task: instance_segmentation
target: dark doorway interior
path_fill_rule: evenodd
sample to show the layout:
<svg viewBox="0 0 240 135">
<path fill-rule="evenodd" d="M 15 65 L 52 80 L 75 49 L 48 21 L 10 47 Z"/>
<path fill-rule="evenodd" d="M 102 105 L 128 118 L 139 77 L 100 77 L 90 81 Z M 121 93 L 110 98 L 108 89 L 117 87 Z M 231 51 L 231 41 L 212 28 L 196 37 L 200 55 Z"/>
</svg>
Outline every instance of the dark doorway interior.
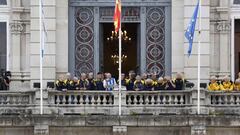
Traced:
<svg viewBox="0 0 240 135">
<path fill-rule="evenodd" d="M 0 49 L 1 47 L 0 52 L 0 70 L 6 70 L 6 66 L 7 62 L 6 64 L 7 56 L 6 54 L 7 50 L 7 37 L 6 22 L 0 22 Z"/>
<path fill-rule="evenodd" d="M 235 73 L 236 73 L 240 72 L 240 19 L 236 20 L 235 21 Z"/>
<path fill-rule="evenodd" d="M 123 35 L 122 38 L 122 50 L 123 56 L 126 58 L 123 58 L 122 67 L 122 72 L 126 74 L 129 70 L 133 70 L 137 71 L 139 62 L 138 63 L 139 47 L 139 41 L 138 43 L 139 37 L 138 39 L 139 31 L 139 24 L 135 23 L 123 23 L 122 26 Z M 103 57 L 103 62 L 102 71 L 107 72 L 111 72 L 114 77 L 118 77 L 118 47 L 119 43 L 118 39 L 118 35 L 112 31 L 114 30 L 113 23 L 103 23 L 102 26 L 102 34 L 104 35 L 99 37 L 103 37 L 103 42 L 102 40 L 103 45 L 103 49 L 102 51 L 103 55 L 99 55 Z"/>
</svg>

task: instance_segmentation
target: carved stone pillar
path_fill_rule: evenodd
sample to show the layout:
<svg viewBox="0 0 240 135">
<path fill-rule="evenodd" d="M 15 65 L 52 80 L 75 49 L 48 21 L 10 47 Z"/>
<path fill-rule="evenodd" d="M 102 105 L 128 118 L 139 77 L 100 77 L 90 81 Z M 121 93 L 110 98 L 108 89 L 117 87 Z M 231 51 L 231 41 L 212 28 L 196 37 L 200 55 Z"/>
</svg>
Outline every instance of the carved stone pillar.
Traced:
<svg viewBox="0 0 240 135">
<path fill-rule="evenodd" d="M 10 44 L 12 44 L 11 51 L 12 49 L 11 55 L 12 53 L 12 62 L 11 66 L 12 64 L 11 71 L 14 72 L 20 72 L 20 68 L 21 54 L 20 52 L 21 48 L 21 33 L 23 32 L 24 28 L 24 24 L 19 21 L 13 21 L 10 25 L 11 32 L 12 36 L 11 35 L 12 39 L 12 43 Z"/>
<path fill-rule="evenodd" d="M 127 135 L 127 126 L 113 126 L 113 135 Z"/>
<path fill-rule="evenodd" d="M 191 129 L 191 135 L 206 135 L 206 127 L 204 126 L 192 126 Z"/>
</svg>

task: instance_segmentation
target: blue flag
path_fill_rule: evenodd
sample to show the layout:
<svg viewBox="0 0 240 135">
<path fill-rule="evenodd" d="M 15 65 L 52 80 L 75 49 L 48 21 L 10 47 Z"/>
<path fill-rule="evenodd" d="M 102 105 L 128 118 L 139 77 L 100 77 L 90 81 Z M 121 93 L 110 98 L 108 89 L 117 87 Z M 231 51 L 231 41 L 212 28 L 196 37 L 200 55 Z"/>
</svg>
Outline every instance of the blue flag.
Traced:
<svg viewBox="0 0 240 135">
<path fill-rule="evenodd" d="M 185 33 L 185 36 L 189 43 L 188 54 L 188 56 L 190 56 L 192 51 L 192 47 L 194 36 L 195 31 L 195 27 L 197 19 L 199 7 L 199 0 L 198 1 L 198 2 L 196 6 L 192 17 L 187 29 Z"/>
</svg>

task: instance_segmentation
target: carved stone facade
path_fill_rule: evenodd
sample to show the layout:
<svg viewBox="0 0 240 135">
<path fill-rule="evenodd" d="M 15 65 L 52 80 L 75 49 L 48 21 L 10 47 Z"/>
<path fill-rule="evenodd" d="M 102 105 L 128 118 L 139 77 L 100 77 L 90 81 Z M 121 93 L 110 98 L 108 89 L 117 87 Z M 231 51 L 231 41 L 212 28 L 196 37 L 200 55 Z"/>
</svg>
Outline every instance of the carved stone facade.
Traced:
<svg viewBox="0 0 240 135">
<path fill-rule="evenodd" d="M 94 68 L 94 24 L 94 12 L 92 7 L 80 7 L 76 9 L 75 16 L 75 37 L 76 35 L 75 40 L 75 69 L 78 75 L 80 74 L 78 73 L 86 73 L 93 72 Z"/>
<path fill-rule="evenodd" d="M 147 9 L 146 32 L 146 55 L 147 59 L 146 68 L 148 72 L 153 73 L 155 72 L 161 76 L 164 76 L 165 70 L 165 16 L 164 7 L 148 7 Z"/>
</svg>

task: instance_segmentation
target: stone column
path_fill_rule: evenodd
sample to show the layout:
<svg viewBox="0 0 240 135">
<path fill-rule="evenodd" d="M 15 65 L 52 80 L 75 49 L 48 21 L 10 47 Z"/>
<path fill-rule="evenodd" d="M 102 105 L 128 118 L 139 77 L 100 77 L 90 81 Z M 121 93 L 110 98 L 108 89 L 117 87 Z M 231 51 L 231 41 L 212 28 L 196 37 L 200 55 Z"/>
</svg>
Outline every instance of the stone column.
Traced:
<svg viewBox="0 0 240 135">
<path fill-rule="evenodd" d="M 202 41 L 201 42 L 201 82 L 208 82 L 209 78 L 210 66 L 210 2 L 208 1 L 202 1 L 201 12 L 202 19 L 201 35 L 201 39 L 199 39 L 198 29 L 199 27 L 198 22 L 199 24 L 199 19 L 197 19 L 197 22 L 195 31 L 195 35 L 193 43 L 192 52 L 191 56 L 189 58 L 187 52 L 189 45 L 189 43 L 184 36 L 184 34 L 182 38 L 186 39 L 185 40 L 184 45 L 184 52 L 185 62 L 184 67 L 185 77 L 189 79 L 188 80 L 192 81 L 196 84 L 198 76 L 198 40 Z M 186 30 L 195 9 L 196 3 L 197 5 L 197 0 L 184 0 L 184 30 Z"/>
<path fill-rule="evenodd" d="M 43 6 L 45 18 L 44 21 L 46 29 L 47 35 L 47 37 L 45 43 L 45 47 L 43 63 L 43 87 L 46 88 L 46 86 L 47 82 L 51 81 L 55 81 L 56 75 L 56 62 L 55 64 L 56 56 L 56 12 L 56 0 L 46 0 L 44 1 L 43 2 Z M 39 34 L 40 34 L 39 29 L 39 1 L 37 0 L 31 0 L 31 23 L 30 34 L 31 32 L 30 43 L 31 48 L 30 53 L 31 51 L 30 58 L 30 68 L 31 88 L 33 87 L 33 83 L 36 82 L 40 82 L 40 48 L 39 50 L 40 45 L 40 41 Z"/>
<path fill-rule="evenodd" d="M 113 135 L 127 135 L 127 126 L 113 126 Z"/>
<path fill-rule="evenodd" d="M 230 60 L 231 59 L 230 50 L 231 47 L 230 42 L 230 22 L 228 21 L 229 19 L 229 7 L 228 5 L 229 1 L 220 1 L 220 4 L 218 8 L 217 6 L 217 11 L 219 15 L 219 18 L 217 19 L 221 20 L 217 22 L 217 28 L 216 28 L 219 33 L 219 42 L 220 50 L 219 54 L 221 54 L 220 57 L 220 77 L 222 74 L 222 76 L 226 75 L 230 75 L 230 69 L 231 65 Z"/>
</svg>

